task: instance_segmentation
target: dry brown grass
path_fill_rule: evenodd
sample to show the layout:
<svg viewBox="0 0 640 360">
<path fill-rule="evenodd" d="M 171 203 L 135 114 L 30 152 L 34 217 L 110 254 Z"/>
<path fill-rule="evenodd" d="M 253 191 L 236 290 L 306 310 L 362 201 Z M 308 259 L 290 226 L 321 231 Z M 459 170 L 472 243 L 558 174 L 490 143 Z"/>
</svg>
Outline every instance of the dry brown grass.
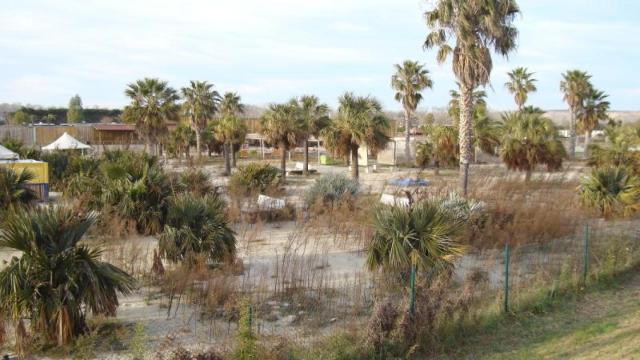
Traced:
<svg viewBox="0 0 640 360">
<path fill-rule="evenodd" d="M 474 181 L 471 187 L 471 198 L 483 201 L 487 204 L 487 215 L 483 222 L 470 227 L 462 240 L 467 243 L 479 247 L 501 247 L 504 243 L 517 244 L 543 243 L 574 234 L 578 228 L 582 226 L 587 219 L 587 215 L 580 209 L 576 188 L 577 184 L 565 181 L 532 181 L 526 182 L 515 180 L 494 179 L 481 179 Z"/>
</svg>

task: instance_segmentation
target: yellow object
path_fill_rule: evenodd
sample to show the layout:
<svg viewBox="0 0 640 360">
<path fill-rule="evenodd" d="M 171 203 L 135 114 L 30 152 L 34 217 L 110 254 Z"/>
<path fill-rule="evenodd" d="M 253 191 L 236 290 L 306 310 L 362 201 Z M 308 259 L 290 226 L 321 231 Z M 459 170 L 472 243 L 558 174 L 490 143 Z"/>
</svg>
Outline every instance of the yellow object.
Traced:
<svg viewBox="0 0 640 360">
<path fill-rule="evenodd" d="M 48 184 L 49 180 L 48 163 L 39 161 L 31 160 L 17 160 L 15 161 L 4 161 L 0 162 L 0 166 L 12 169 L 15 173 L 22 173 L 22 171 L 27 170 L 33 174 L 34 178 L 29 183 L 42 184 Z"/>
</svg>

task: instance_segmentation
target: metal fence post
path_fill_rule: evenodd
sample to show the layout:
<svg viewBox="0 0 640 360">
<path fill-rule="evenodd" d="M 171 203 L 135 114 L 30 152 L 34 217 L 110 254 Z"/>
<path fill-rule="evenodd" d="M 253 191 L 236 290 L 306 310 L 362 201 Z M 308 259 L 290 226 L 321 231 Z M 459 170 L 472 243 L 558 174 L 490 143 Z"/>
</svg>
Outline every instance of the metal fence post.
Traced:
<svg viewBox="0 0 640 360">
<path fill-rule="evenodd" d="M 250 334 L 252 331 L 252 307 L 250 303 L 248 306 L 248 318 L 247 320 L 248 324 L 248 328 Z"/>
<path fill-rule="evenodd" d="M 585 223 L 584 228 L 584 254 L 583 267 L 583 281 L 586 286 L 588 276 L 589 258 L 589 225 Z"/>
<path fill-rule="evenodd" d="M 415 310 L 416 290 L 415 286 L 416 278 L 416 268 L 415 264 L 412 264 L 411 268 L 410 279 L 411 296 L 410 301 L 410 312 L 413 316 L 415 314 Z"/>
<path fill-rule="evenodd" d="M 508 312 L 509 302 L 509 271 L 510 253 L 509 244 L 507 243 L 505 244 L 504 257 L 505 268 L 504 275 L 505 276 L 504 283 L 504 309 L 505 313 Z"/>
</svg>

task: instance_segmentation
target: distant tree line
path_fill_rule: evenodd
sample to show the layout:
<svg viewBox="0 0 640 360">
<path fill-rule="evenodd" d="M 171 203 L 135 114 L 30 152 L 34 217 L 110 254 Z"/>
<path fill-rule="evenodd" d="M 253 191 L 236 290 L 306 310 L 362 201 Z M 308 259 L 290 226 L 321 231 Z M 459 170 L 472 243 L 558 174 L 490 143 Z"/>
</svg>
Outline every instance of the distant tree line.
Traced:
<svg viewBox="0 0 640 360">
<path fill-rule="evenodd" d="M 7 123 L 14 124 L 28 124 L 41 122 L 54 124 L 67 123 L 98 123 L 107 121 L 110 122 L 114 121 L 119 122 L 122 111 L 121 109 L 94 109 L 96 108 L 84 109 L 82 106 L 82 101 L 78 95 L 72 97 L 67 108 L 38 108 L 26 106 L 20 107 L 17 111 L 10 113 L 7 118 Z"/>
</svg>

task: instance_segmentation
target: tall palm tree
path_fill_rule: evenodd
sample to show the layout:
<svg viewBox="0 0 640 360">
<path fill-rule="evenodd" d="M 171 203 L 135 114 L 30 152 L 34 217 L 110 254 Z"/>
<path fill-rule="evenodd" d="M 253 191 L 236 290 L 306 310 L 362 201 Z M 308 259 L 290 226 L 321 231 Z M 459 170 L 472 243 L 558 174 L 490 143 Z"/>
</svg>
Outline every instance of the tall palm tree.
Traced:
<svg viewBox="0 0 640 360">
<path fill-rule="evenodd" d="M 404 112 L 405 128 L 405 159 L 410 162 L 411 158 L 410 145 L 411 116 L 423 98 L 421 93 L 424 89 L 433 87 L 433 82 L 429 75 L 429 71 L 416 61 L 406 60 L 401 64 L 394 64 L 395 72 L 392 76 L 391 81 L 391 86 L 396 91 L 394 99 L 402 104 Z"/>
<path fill-rule="evenodd" d="M 464 248 L 455 241 L 454 237 L 463 227 L 464 217 L 458 215 L 443 205 L 442 201 L 437 199 L 421 201 L 408 207 L 384 205 L 377 208 L 373 218 L 374 233 L 371 244 L 367 250 L 367 267 L 371 270 L 382 269 L 400 272 L 406 272 L 411 266 L 415 266 L 422 271 L 440 267 L 451 267 L 458 256 L 462 254 Z"/>
<path fill-rule="evenodd" d="M 571 115 L 570 124 L 570 137 L 569 154 L 571 157 L 575 157 L 576 138 L 576 127 L 577 117 L 583 108 L 585 100 L 592 86 L 590 82 L 591 75 L 583 71 L 577 70 L 570 70 L 562 74 L 563 78 L 560 83 L 560 88 L 563 93 L 563 99 L 569 106 Z"/>
<path fill-rule="evenodd" d="M 241 101 L 241 97 L 236 93 L 230 92 L 226 92 L 221 99 L 219 106 L 220 120 L 217 129 L 217 133 L 219 137 L 223 142 L 223 153 L 225 160 L 225 173 L 229 176 L 232 165 L 235 166 L 235 150 L 234 145 L 241 145 L 246 135 L 247 131 L 246 125 L 239 117 L 244 111 L 245 107 Z"/>
<path fill-rule="evenodd" d="M 328 126 L 330 119 L 328 115 L 329 109 L 326 104 L 322 104 L 316 96 L 310 95 L 305 95 L 299 99 L 293 99 L 292 102 L 298 107 L 302 130 L 302 135 L 304 139 L 304 164 L 303 171 L 304 175 L 308 175 L 309 153 L 309 140 L 310 136 L 314 136 L 318 137 L 321 130 Z"/>
<path fill-rule="evenodd" d="M 478 150 L 491 155 L 495 155 L 496 150 L 499 144 L 499 126 L 498 122 L 489 117 L 487 112 L 486 93 L 484 90 L 474 90 L 472 93 L 473 115 L 472 125 L 473 131 L 473 146 L 474 152 L 473 156 L 474 162 L 477 158 L 477 154 Z M 448 113 L 451 117 L 455 127 L 459 127 L 460 109 L 460 93 L 455 90 L 450 90 L 450 100 L 448 106 Z"/>
<path fill-rule="evenodd" d="M 518 67 L 507 73 L 509 80 L 505 84 L 506 89 L 514 96 L 514 99 L 519 111 L 521 111 L 527 101 L 528 93 L 538 91 L 535 85 L 536 79 L 532 77 L 535 74 L 528 72 L 527 68 L 522 67 Z"/>
<path fill-rule="evenodd" d="M 485 90 L 474 90 L 471 95 L 473 107 L 473 114 L 475 118 L 481 115 L 486 114 L 487 106 L 486 99 L 487 95 Z M 460 92 L 455 90 L 450 90 L 450 99 L 448 105 L 448 114 L 456 125 L 459 123 L 460 115 Z"/>
<path fill-rule="evenodd" d="M 351 156 L 352 177 L 357 180 L 359 176 L 358 148 L 366 144 L 368 149 L 374 152 L 384 149 L 389 140 L 387 133 L 389 129 L 389 122 L 382 112 L 382 108 L 380 104 L 375 98 L 358 96 L 348 92 L 339 98 L 339 109 L 331 124 L 321 133 L 327 148 L 342 156 Z"/>
<path fill-rule="evenodd" d="M 126 121 L 131 122 L 136 124 L 136 129 L 145 140 L 145 147 L 149 148 L 154 144 L 156 154 L 159 154 L 158 142 L 160 138 L 168 133 L 166 122 L 177 120 L 178 116 L 179 108 L 176 102 L 179 98 L 178 94 L 173 88 L 169 87 L 167 81 L 162 81 L 156 78 L 144 78 L 128 85 L 125 91 L 125 95 L 131 99 L 131 103 L 124 109 L 123 117 Z"/>
<path fill-rule="evenodd" d="M 431 30 L 424 43 L 425 48 L 438 48 L 437 61 L 442 64 L 451 54 L 453 71 L 460 85 L 460 107 L 461 111 L 459 124 L 460 168 L 460 187 L 466 197 L 468 188 L 469 165 L 473 157 L 472 136 L 473 103 L 472 98 L 473 91 L 479 86 L 485 85 L 489 82 L 492 65 L 491 50 L 505 57 L 516 48 L 517 30 L 512 24 L 519 10 L 515 0 L 438 0 L 433 9 L 426 12 L 426 21 Z"/>
<path fill-rule="evenodd" d="M 550 172 L 559 169 L 562 165 L 562 161 L 565 156 L 565 151 L 558 134 L 557 129 L 551 120 L 544 117 L 539 113 L 516 112 L 503 115 L 501 158 L 508 168 L 525 172 L 525 181 L 529 180 L 532 173 L 538 165 L 544 164 Z"/>
<path fill-rule="evenodd" d="M 18 205 L 26 205 L 37 199 L 37 194 L 26 185 L 34 178 L 34 174 L 26 170 L 18 172 L 8 168 L 0 167 L 0 209 L 8 209 L 13 206 Z"/>
<path fill-rule="evenodd" d="M 267 142 L 278 149 L 282 152 L 281 159 L 281 169 L 283 182 L 286 180 L 286 160 L 287 152 L 299 142 L 302 132 L 302 128 L 297 106 L 291 102 L 283 104 L 271 104 L 268 109 L 263 115 L 261 119 L 261 130 Z"/>
<path fill-rule="evenodd" d="M 608 96 L 607 94 L 592 87 L 591 87 L 586 95 L 584 103 L 577 116 L 579 126 L 585 133 L 585 139 L 584 143 L 585 147 L 585 156 L 588 156 L 587 151 L 591 136 L 591 132 L 598 126 L 600 122 L 608 119 L 608 111 L 610 106 L 610 102 L 606 100 Z"/>
<path fill-rule="evenodd" d="M 36 208 L 29 212 L 18 212 L 8 220 L 0 232 L 0 246 L 21 252 L 21 256 L 12 258 L 8 264 L 0 273 L 0 311 L 18 323 L 24 318 L 28 318 L 33 331 L 43 335 L 45 339 L 56 341 L 58 345 L 64 345 L 87 330 L 86 319 L 88 311 L 96 315 L 114 316 L 118 305 L 118 292 L 127 296 L 134 288 L 134 279 L 118 268 L 100 260 L 101 251 L 79 243 L 89 228 L 96 220 L 96 214 L 80 215 L 73 209 L 62 207 L 54 208 Z"/>
<path fill-rule="evenodd" d="M 217 91 L 213 89 L 214 85 L 205 81 L 190 81 L 190 87 L 182 87 L 181 91 L 184 102 L 182 106 L 185 117 L 189 119 L 191 127 L 195 131 L 196 139 L 196 146 L 197 158 L 201 159 L 201 143 L 202 141 L 201 134 L 204 130 L 209 120 L 211 120 L 217 111 L 217 107 L 220 97 Z"/>
</svg>

